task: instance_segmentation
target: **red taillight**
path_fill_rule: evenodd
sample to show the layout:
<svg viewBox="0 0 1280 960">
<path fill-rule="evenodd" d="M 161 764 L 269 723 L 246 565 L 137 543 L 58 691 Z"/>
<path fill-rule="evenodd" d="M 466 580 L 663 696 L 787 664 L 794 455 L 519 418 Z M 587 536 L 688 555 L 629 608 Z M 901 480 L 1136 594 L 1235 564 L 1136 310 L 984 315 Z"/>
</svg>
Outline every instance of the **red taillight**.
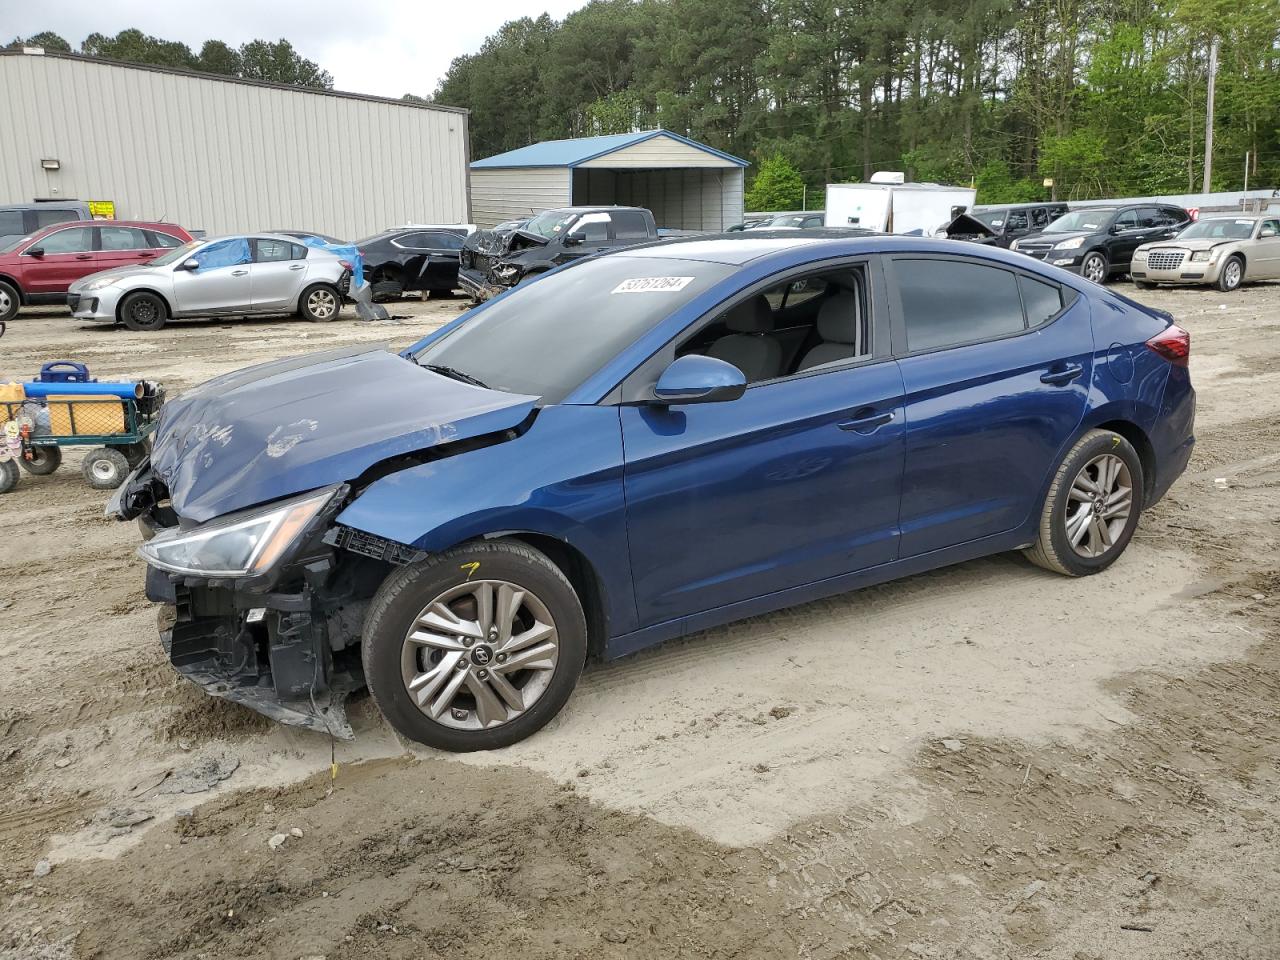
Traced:
<svg viewBox="0 0 1280 960">
<path fill-rule="evenodd" d="M 1146 342 L 1146 346 L 1162 357 L 1175 365 L 1184 367 L 1188 365 L 1191 341 L 1190 333 L 1175 324 L 1172 324 L 1162 332 Z"/>
</svg>

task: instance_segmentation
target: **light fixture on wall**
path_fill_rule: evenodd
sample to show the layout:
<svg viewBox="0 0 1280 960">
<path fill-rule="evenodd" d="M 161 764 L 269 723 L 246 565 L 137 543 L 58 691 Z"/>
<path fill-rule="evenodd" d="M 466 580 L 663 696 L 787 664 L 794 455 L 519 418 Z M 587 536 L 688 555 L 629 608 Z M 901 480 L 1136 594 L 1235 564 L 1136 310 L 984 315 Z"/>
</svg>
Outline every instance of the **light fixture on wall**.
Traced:
<svg viewBox="0 0 1280 960">
<path fill-rule="evenodd" d="M 40 161 L 42 169 L 55 171 L 60 169 L 60 161 L 56 158 L 44 158 Z"/>
</svg>

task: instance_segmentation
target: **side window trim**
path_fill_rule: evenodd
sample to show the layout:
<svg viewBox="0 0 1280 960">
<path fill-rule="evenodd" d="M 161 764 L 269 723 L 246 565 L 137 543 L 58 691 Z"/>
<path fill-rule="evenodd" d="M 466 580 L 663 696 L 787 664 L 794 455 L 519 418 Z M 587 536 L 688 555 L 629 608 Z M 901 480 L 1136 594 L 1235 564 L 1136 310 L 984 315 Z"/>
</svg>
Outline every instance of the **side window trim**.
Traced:
<svg viewBox="0 0 1280 960">
<path fill-rule="evenodd" d="M 842 256 L 787 269 L 763 278 L 715 305 L 669 340 L 637 366 L 600 401 L 598 405 L 634 404 L 642 401 L 627 398 L 636 393 L 637 383 L 651 381 L 651 369 L 656 366 L 664 367 L 674 359 L 674 345 L 695 335 L 734 306 L 773 287 L 808 276 L 833 272 L 843 268 L 862 267 L 868 288 L 866 306 L 869 313 L 867 331 L 871 339 L 872 350 L 870 355 L 820 367 L 782 377 L 749 384 L 747 389 L 805 378 L 844 369 L 852 365 L 865 365 L 891 360 L 892 356 L 888 334 L 887 285 L 883 267 L 884 256 L 877 254 L 861 254 L 854 256 Z"/>
<path fill-rule="evenodd" d="M 1072 287 L 1056 283 L 1032 272 L 994 261 L 943 253 L 923 254 L 888 254 L 882 257 L 890 324 L 892 357 L 900 359 L 936 353 L 1025 336 L 1039 331 L 1056 322 L 1074 305 L 1080 294 Z M 913 351 L 907 349 L 905 315 L 900 297 L 897 276 L 897 261 L 913 259 L 950 260 L 998 269 L 1013 274 L 1023 316 L 1023 330 Z M 1053 316 L 1035 325 L 1029 324 L 1021 286 L 1015 279 L 1021 276 L 1059 288 L 1062 306 Z"/>
</svg>

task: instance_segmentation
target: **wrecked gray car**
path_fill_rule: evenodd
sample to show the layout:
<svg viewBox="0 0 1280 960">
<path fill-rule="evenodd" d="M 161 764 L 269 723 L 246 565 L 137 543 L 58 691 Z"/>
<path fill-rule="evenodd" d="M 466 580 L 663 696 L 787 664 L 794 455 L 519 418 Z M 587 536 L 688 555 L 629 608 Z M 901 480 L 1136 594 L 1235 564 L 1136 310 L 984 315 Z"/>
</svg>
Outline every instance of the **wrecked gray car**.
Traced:
<svg viewBox="0 0 1280 960">
<path fill-rule="evenodd" d="M 461 251 L 458 283 L 475 301 L 482 302 L 530 279 L 566 263 L 629 246 L 653 241 L 660 238 L 652 213 L 647 209 L 635 207 L 568 207 L 545 211 L 525 221 L 502 224 L 490 231 L 477 231 L 468 238 Z"/>
</svg>

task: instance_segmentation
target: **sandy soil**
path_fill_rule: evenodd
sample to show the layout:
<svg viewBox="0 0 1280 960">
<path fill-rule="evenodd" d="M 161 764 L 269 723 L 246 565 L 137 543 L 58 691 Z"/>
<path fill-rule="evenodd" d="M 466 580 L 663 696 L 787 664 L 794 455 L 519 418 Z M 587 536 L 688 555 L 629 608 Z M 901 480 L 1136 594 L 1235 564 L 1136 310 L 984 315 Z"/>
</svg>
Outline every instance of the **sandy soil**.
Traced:
<svg viewBox="0 0 1280 960">
<path fill-rule="evenodd" d="M 1192 289 L 1141 294 L 1192 331 L 1200 445 L 1188 472 L 1142 523 L 1130 551 L 1104 575 L 1075 581 L 1047 574 L 1012 556 L 994 557 L 745 622 L 589 671 L 563 716 L 528 743 L 463 761 L 400 743 L 364 698 L 353 703 L 354 744 L 276 726 L 235 706 L 208 700 L 171 672 L 156 640 L 132 526 L 109 523 L 72 462 L 51 478 L 26 478 L 0 507 L 0 957 L 536 957 L 1060 958 L 1064 960 L 1274 960 L 1280 940 L 1280 285 L 1225 295 Z M 82 328 L 54 310 L 20 317 L 0 344 L 0 374 L 30 376 L 44 359 L 83 358 L 98 375 L 139 374 L 179 388 L 256 360 L 358 342 L 406 344 L 457 313 L 461 301 L 395 304 L 400 324 L 267 322 L 180 324 L 153 335 Z"/>
</svg>

